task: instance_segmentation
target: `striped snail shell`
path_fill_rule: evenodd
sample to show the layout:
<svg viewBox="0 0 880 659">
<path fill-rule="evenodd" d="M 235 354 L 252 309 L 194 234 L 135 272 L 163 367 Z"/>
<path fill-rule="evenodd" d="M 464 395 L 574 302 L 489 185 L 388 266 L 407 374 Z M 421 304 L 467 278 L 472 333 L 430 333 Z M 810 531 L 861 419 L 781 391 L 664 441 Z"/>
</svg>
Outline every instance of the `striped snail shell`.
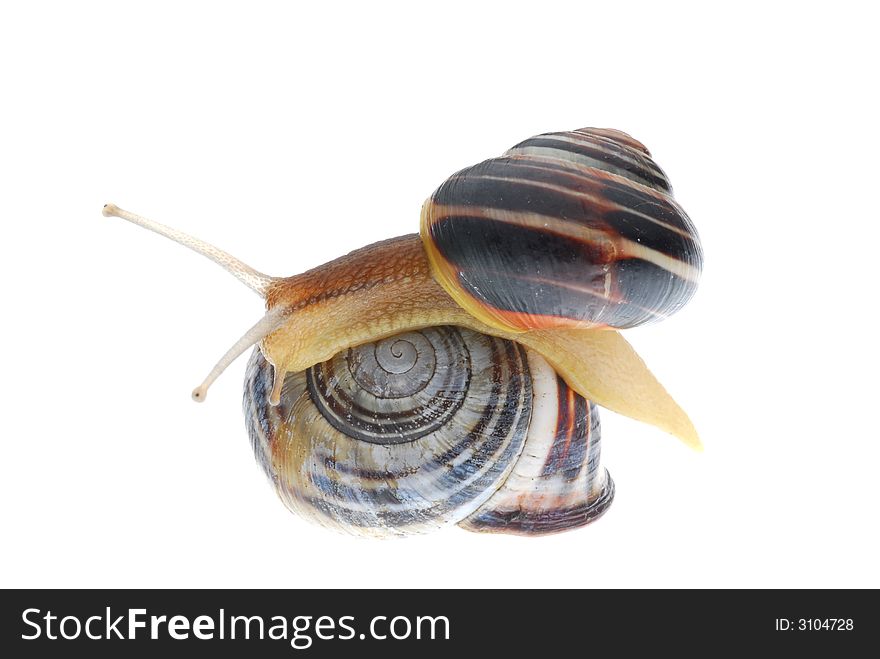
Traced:
<svg viewBox="0 0 880 659">
<path fill-rule="evenodd" d="M 420 533 L 455 524 L 472 531 L 546 534 L 583 525 L 604 513 L 613 496 L 613 483 L 599 464 L 599 422 L 596 407 L 572 391 L 541 356 L 510 341 L 451 326 L 431 327 L 352 348 L 306 370 L 287 375 L 278 406 L 268 403 L 273 371 L 258 349 L 253 352 L 246 375 L 244 410 L 248 430 L 257 458 L 287 507 L 317 523 L 354 534 L 378 536 Z"/>
<path fill-rule="evenodd" d="M 519 143 L 503 155 L 462 170 L 446 180 L 423 206 L 422 237 L 441 283 L 457 302 L 487 323 L 516 330 L 557 326 L 629 328 L 667 316 L 681 308 L 694 294 L 703 259 L 694 224 L 672 198 L 670 183 L 644 146 L 627 135 L 611 130 L 584 129 L 539 135 Z"/>
<path fill-rule="evenodd" d="M 673 314 L 693 296 L 703 260 L 695 226 L 672 198 L 671 186 L 644 146 L 624 133 L 608 129 L 584 129 L 532 137 L 497 157 L 456 173 L 423 205 L 420 232 L 376 243 L 292 277 L 269 277 L 201 240 L 110 205 L 103 211 L 174 239 L 220 264 L 266 300 L 266 314 L 227 352 L 192 395 L 203 402 L 209 386 L 235 358 L 256 344 L 245 378 L 244 413 L 255 456 L 285 504 L 296 513 L 331 528 L 368 536 L 407 535 L 453 525 L 469 530 L 539 535 L 578 527 L 600 516 L 612 501 L 614 485 L 600 464 L 599 405 L 654 425 L 698 449 L 701 444 L 692 423 L 616 329 L 631 327 Z"/>
</svg>

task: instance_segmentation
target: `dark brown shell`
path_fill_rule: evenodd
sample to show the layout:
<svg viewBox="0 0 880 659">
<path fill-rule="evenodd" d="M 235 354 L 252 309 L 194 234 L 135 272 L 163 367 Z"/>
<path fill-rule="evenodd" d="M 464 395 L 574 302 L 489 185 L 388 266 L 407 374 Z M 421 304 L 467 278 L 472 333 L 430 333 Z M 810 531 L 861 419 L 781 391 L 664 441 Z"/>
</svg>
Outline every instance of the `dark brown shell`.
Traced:
<svg viewBox="0 0 880 659">
<path fill-rule="evenodd" d="M 702 251 L 694 225 L 673 198 L 670 183 L 643 145 L 622 132 L 605 129 L 584 129 L 539 135 L 518 144 L 504 154 L 458 172 L 441 185 L 422 208 L 422 237 L 437 279 L 454 298 L 471 313 L 491 325 L 512 329 L 535 329 L 558 326 L 628 328 L 670 315 L 683 306 L 694 294 L 702 265 Z"/>
</svg>

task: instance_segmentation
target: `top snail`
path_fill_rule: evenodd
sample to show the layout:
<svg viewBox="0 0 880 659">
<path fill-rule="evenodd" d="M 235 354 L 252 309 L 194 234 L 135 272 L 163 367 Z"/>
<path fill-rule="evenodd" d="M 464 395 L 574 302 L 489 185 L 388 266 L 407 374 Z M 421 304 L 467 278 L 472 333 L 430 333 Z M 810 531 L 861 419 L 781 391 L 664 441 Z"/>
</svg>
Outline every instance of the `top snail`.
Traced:
<svg viewBox="0 0 880 659">
<path fill-rule="evenodd" d="M 257 343 L 246 381 L 245 406 L 249 431 L 258 457 L 288 506 L 325 524 L 364 534 L 412 533 L 454 522 L 472 530 L 544 533 L 579 526 L 604 511 L 613 490 L 598 465 L 598 420 L 589 401 L 661 428 L 696 448 L 700 446 L 694 426 L 617 331 L 666 317 L 681 308 L 694 294 L 702 265 L 702 250 L 694 225 L 673 198 L 668 179 L 642 144 L 619 130 L 587 128 L 532 137 L 497 157 L 459 171 L 442 184 L 422 206 L 420 232 L 375 243 L 305 273 L 285 278 L 266 276 L 202 241 L 108 204 L 103 214 L 120 217 L 172 238 L 220 264 L 266 299 L 267 313 L 227 352 L 192 396 L 203 401 L 211 383 L 240 354 Z M 486 428 L 488 415 L 471 420 L 481 367 L 473 360 L 506 351 L 519 367 L 495 367 L 487 385 L 497 406 L 500 387 L 530 373 L 531 383 L 516 395 L 523 423 L 506 418 L 506 439 L 490 450 L 476 446 L 498 431 Z M 541 403 L 535 372 L 557 373 L 555 391 L 570 407 L 565 431 L 562 404 L 540 439 L 530 427 Z M 513 485 L 524 445 L 534 440 L 555 456 Z M 456 431 L 438 439 L 434 425 L 448 421 Z M 560 479 L 548 465 L 553 461 L 568 475 Z M 431 440 L 429 465 L 424 447 L 411 444 Z M 445 403 L 438 408 L 424 398 L 431 394 Z M 306 402 L 319 410 L 314 415 L 301 408 Z M 567 481 L 546 492 L 550 480 Z M 465 435 L 470 443 L 450 452 Z M 572 449 L 574 429 L 582 448 Z M 415 396 L 412 407 L 400 401 Z M 414 430 L 420 421 L 432 428 Z"/>
</svg>

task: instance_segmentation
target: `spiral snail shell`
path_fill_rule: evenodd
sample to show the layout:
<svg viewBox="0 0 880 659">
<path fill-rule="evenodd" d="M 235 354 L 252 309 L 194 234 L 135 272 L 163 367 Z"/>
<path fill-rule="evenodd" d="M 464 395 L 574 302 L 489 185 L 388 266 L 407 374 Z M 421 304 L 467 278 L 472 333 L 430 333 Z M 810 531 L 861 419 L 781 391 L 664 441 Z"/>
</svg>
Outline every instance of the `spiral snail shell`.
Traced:
<svg viewBox="0 0 880 659">
<path fill-rule="evenodd" d="M 672 200 L 670 183 L 642 145 L 613 131 L 582 130 L 541 135 L 518 144 L 499 158 L 490 159 L 456 173 L 440 186 L 422 208 L 422 236 L 434 270 L 450 295 L 468 311 L 488 324 L 514 329 L 537 329 L 549 327 L 632 327 L 672 314 L 687 302 L 695 292 L 702 259 L 695 228 L 683 210 Z"/>
<path fill-rule="evenodd" d="M 624 133 L 608 129 L 582 129 L 530 137 L 502 155 L 454 174 L 423 204 L 420 233 L 378 242 L 302 274 L 285 278 L 268 277 L 204 242 L 108 204 L 103 214 L 118 216 L 174 239 L 219 263 L 266 299 L 267 313 L 224 356 L 192 396 L 198 401 L 229 363 L 256 343 L 245 377 L 244 415 L 256 458 L 287 507 L 310 520 L 346 532 L 377 537 L 420 533 L 454 524 L 468 530 L 538 535 L 579 527 L 602 515 L 613 498 L 614 484 L 600 463 L 599 404 L 675 434 L 694 448 L 701 445 L 692 424 L 617 331 L 662 318 L 681 308 L 694 295 L 703 256 L 694 225 L 672 198 L 671 186 L 644 146 Z"/>
</svg>

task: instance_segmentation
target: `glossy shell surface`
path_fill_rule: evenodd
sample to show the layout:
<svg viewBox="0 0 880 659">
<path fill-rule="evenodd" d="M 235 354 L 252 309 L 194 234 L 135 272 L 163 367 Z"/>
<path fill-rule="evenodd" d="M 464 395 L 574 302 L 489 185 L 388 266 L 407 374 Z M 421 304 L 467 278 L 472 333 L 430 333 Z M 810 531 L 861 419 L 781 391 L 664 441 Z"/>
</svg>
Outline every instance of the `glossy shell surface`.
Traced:
<svg viewBox="0 0 880 659">
<path fill-rule="evenodd" d="M 596 407 L 567 387 L 542 357 L 511 341 L 452 326 L 439 326 L 402 334 L 350 349 L 321 364 L 286 376 L 279 406 L 267 402 L 273 379 L 272 367 L 257 349 L 251 357 L 245 382 L 244 409 L 248 431 L 258 460 L 284 503 L 293 511 L 319 524 L 358 535 L 381 536 L 421 533 L 456 524 L 471 531 L 546 534 L 580 526 L 599 516 L 612 500 L 613 486 L 600 462 L 600 431 Z"/>
<path fill-rule="evenodd" d="M 601 327 L 628 328 L 666 317 L 681 308 L 694 294 L 702 265 L 702 250 L 694 225 L 674 199 L 669 181 L 642 144 L 622 132 L 606 129 L 583 129 L 536 136 L 518 144 L 503 155 L 457 172 L 441 185 L 422 207 L 421 235 L 435 275 L 450 295 L 473 315 L 490 325 L 517 330 L 557 327 Z"/>
</svg>

